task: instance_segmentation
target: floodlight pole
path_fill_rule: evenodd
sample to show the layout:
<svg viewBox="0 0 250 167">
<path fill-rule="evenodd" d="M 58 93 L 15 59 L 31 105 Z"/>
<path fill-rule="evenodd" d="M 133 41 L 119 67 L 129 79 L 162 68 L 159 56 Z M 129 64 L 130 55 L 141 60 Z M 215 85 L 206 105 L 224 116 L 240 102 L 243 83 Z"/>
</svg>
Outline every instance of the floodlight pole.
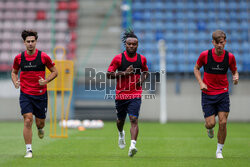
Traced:
<svg viewBox="0 0 250 167">
<path fill-rule="evenodd" d="M 167 88 L 166 84 L 167 80 L 166 74 L 167 76 L 166 65 L 166 53 L 165 42 L 162 38 L 158 43 L 159 48 L 160 60 L 160 122 L 161 124 L 165 124 L 167 121 Z"/>
</svg>

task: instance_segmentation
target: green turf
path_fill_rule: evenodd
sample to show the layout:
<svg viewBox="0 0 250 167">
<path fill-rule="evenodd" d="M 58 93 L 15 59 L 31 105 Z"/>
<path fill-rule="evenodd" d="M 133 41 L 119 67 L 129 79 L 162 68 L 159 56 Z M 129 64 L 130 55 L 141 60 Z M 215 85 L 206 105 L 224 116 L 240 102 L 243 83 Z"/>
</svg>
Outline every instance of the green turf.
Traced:
<svg viewBox="0 0 250 167">
<path fill-rule="evenodd" d="M 223 151 L 224 159 L 215 159 L 216 143 L 216 138 L 210 139 L 207 137 L 203 123 L 169 123 L 165 125 L 161 125 L 157 123 L 140 123 L 140 131 L 137 144 L 138 152 L 133 158 L 128 157 L 128 148 L 130 143 L 129 136 L 129 123 L 127 122 L 125 127 L 127 147 L 123 150 L 119 149 L 117 143 L 118 134 L 114 122 L 105 122 L 104 129 L 83 131 L 73 130 L 69 130 L 69 139 L 52 139 L 48 137 L 48 125 L 46 129 L 47 134 L 43 140 L 38 139 L 35 126 L 33 130 L 33 159 L 24 159 L 25 147 L 22 135 L 23 122 L 0 122 L 0 167 L 19 167 L 26 166 L 30 167 L 47 166 L 60 167 L 69 166 L 78 167 L 76 166 L 87 167 L 128 167 L 132 166 L 137 167 L 164 167 L 168 166 L 172 167 L 176 166 L 191 167 L 217 166 L 224 167 L 232 166 L 233 167 L 249 166 L 250 162 L 250 123 L 229 123 L 227 140 Z M 215 132 L 218 130 L 216 126 Z"/>
</svg>

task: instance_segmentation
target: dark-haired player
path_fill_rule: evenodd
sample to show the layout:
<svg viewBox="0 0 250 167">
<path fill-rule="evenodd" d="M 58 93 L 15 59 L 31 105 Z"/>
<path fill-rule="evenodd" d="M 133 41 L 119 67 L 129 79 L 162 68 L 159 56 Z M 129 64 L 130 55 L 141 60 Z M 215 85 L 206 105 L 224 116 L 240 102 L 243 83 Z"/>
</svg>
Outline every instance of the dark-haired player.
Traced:
<svg viewBox="0 0 250 167">
<path fill-rule="evenodd" d="M 57 75 L 57 71 L 53 63 L 50 58 L 47 54 L 36 49 L 36 45 L 38 37 L 37 32 L 30 30 L 24 30 L 21 35 L 27 50 L 17 55 L 14 60 L 13 69 L 11 75 L 14 86 L 17 88 L 21 87 L 20 92 L 20 98 L 19 98 L 21 110 L 24 120 L 24 124 L 23 133 L 24 139 L 26 146 L 26 153 L 25 158 L 32 158 L 32 146 L 31 148 L 32 140 L 32 131 L 33 115 L 35 115 L 35 120 L 38 131 L 38 135 L 41 140 L 44 136 L 44 132 L 43 128 L 45 125 L 45 121 L 47 109 L 47 89 L 46 84 L 53 80 Z M 45 66 L 52 72 L 46 79 L 45 77 Z M 20 77 L 20 81 L 18 78 L 18 71 L 21 70 Z"/>
<path fill-rule="evenodd" d="M 202 108 L 204 113 L 205 123 L 205 127 L 207 128 L 208 136 L 213 139 L 214 135 L 214 131 L 213 129 L 216 123 L 215 116 L 219 115 L 218 116 L 219 124 L 219 128 L 217 137 L 218 141 L 216 154 L 216 158 L 223 158 L 222 151 L 226 137 L 227 131 L 227 120 L 229 112 L 230 103 L 228 91 L 228 87 L 227 72 L 229 67 L 233 75 L 233 82 L 235 85 L 238 84 L 239 75 L 237 71 L 236 62 L 234 55 L 224 49 L 226 42 L 226 34 L 220 30 L 216 30 L 212 35 L 212 41 L 214 48 L 210 50 L 203 51 L 200 55 L 194 68 L 194 74 L 199 84 L 202 91 Z M 203 65 L 204 69 L 204 76 L 202 81 L 201 76 L 200 69 Z"/>
<path fill-rule="evenodd" d="M 136 142 L 138 134 L 138 120 L 141 103 L 142 84 L 147 77 L 148 73 L 147 61 L 144 56 L 137 53 L 138 43 L 138 39 L 132 30 L 127 30 L 123 35 L 122 40 L 126 47 L 126 51 L 115 56 L 112 61 L 108 69 L 107 76 L 108 79 L 117 79 L 116 92 L 116 99 L 115 101 L 117 113 L 117 126 L 119 133 L 118 145 L 122 150 L 125 146 L 125 133 L 123 128 L 127 114 L 128 114 L 130 120 L 131 126 L 130 130 L 131 136 L 131 146 L 130 144 L 128 155 L 132 158 L 137 151 Z"/>
</svg>

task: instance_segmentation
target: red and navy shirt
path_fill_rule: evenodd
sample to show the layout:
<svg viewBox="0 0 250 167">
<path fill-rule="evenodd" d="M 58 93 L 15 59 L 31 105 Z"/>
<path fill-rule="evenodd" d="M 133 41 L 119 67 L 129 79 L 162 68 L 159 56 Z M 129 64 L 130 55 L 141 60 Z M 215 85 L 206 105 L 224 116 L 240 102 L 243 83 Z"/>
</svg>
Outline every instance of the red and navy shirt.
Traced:
<svg viewBox="0 0 250 167">
<path fill-rule="evenodd" d="M 141 97 L 142 92 L 142 88 L 141 86 L 137 86 L 136 84 L 139 80 L 141 75 L 139 74 L 141 73 L 137 72 L 136 73 L 125 76 L 119 77 L 117 78 L 116 93 L 116 100 L 124 100 L 131 99 L 139 97 Z M 123 51 L 125 52 L 119 54 L 114 57 L 108 69 L 108 72 L 114 72 L 117 70 L 121 69 L 123 63 L 122 60 L 123 58 L 123 62 L 125 57 L 126 61 L 125 59 L 127 66 L 129 66 L 129 62 L 132 64 L 136 62 L 140 62 L 141 63 L 140 68 L 141 69 L 140 72 L 148 71 L 147 62 L 146 58 L 142 55 L 138 56 L 140 54 L 137 54 L 132 58 L 127 55 L 126 51 Z M 138 60 L 138 58 L 141 58 L 141 60 Z M 125 71 L 124 68 L 123 71 Z M 124 58 L 123 56 L 124 54 Z"/>
<path fill-rule="evenodd" d="M 206 72 L 206 70 L 204 70 L 203 82 L 207 85 L 208 90 L 207 91 L 203 91 L 203 93 L 210 95 L 215 95 L 223 93 L 228 92 L 228 83 L 227 74 L 215 74 Z M 206 66 L 208 62 L 208 54 L 209 50 L 206 50 L 201 53 L 197 61 L 197 64 L 199 67 Z M 228 66 L 231 71 L 234 72 L 237 70 L 235 57 L 234 56 L 232 53 L 228 52 Z M 221 56 L 217 56 L 215 53 L 215 49 L 213 47 L 212 52 L 212 57 L 213 61 L 220 63 L 224 61 L 226 51 L 224 50 L 222 55 Z M 219 66 L 215 68 L 220 68 Z"/>
<path fill-rule="evenodd" d="M 27 67 L 35 67 L 37 64 L 38 66 L 37 62 L 41 62 L 42 64 L 48 68 L 50 68 L 54 66 L 55 65 L 47 54 L 43 52 L 41 52 L 41 56 L 38 57 L 38 50 L 36 49 L 35 53 L 32 55 L 28 55 L 26 50 L 23 55 L 23 59 L 24 59 L 22 62 L 22 53 L 21 53 L 16 56 L 14 60 L 13 67 L 15 70 L 19 70 L 21 67 L 22 66 L 23 68 L 22 70 L 21 68 L 20 79 L 20 83 L 21 91 L 24 93 L 31 95 L 40 95 L 44 94 L 47 90 L 47 86 L 46 85 L 42 86 L 38 84 L 40 83 L 38 82 L 40 78 L 41 77 L 45 79 L 45 68 L 39 67 L 38 70 L 33 71 L 29 70 L 24 70 L 26 66 Z M 21 65 L 22 64 L 20 63 L 25 64 L 27 65 Z"/>
</svg>

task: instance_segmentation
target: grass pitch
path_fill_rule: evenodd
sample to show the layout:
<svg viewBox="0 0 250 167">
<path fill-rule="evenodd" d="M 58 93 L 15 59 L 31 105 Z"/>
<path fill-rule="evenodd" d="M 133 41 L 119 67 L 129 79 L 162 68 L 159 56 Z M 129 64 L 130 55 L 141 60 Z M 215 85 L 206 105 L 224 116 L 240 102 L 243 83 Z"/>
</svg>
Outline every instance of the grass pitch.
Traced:
<svg viewBox="0 0 250 167">
<path fill-rule="evenodd" d="M 250 162 L 250 123 L 229 123 L 227 140 L 223 150 L 224 159 L 216 159 L 215 154 L 217 142 L 216 135 L 214 139 L 208 139 L 203 123 L 170 123 L 163 125 L 157 123 L 139 122 L 140 130 L 137 145 L 138 153 L 132 158 L 128 157 L 128 150 L 130 143 L 129 122 L 126 122 L 125 128 L 126 134 L 126 149 L 120 150 L 117 144 L 118 134 L 116 128 L 115 122 L 105 122 L 104 129 L 88 129 L 85 131 L 80 131 L 73 129 L 69 129 L 69 138 L 65 139 L 52 139 L 48 137 L 49 133 L 49 123 L 45 129 L 46 135 L 44 139 L 38 139 L 37 132 L 33 124 L 33 142 L 32 146 L 33 152 L 33 159 L 24 159 L 25 147 L 22 134 L 23 122 L 0 122 L 0 167 L 30 167 L 32 166 L 37 167 L 41 166 L 50 167 L 50 166 L 57 167 L 67 166 L 78 167 L 128 167 L 132 166 L 137 167 L 164 167 L 168 166 L 173 167 L 178 166 L 189 167 L 214 166 L 227 167 L 231 166 L 234 167 L 249 166 Z M 216 126 L 215 133 L 217 133 L 218 126 Z"/>
</svg>

